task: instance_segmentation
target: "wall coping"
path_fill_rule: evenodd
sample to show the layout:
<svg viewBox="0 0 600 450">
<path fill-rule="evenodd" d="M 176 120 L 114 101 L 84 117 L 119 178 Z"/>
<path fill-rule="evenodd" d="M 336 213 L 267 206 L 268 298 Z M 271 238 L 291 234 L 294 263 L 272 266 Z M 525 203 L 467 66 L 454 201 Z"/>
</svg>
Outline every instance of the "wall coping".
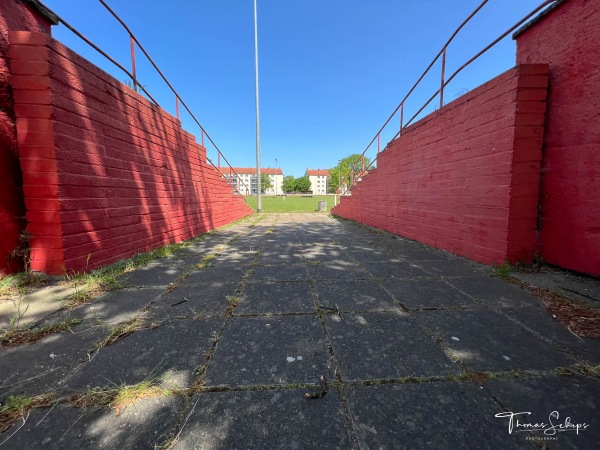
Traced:
<svg viewBox="0 0 600 450">
<path fill-rule="evenodd" d="M 511 39 L 515 40 L 522 34 L 538 23 L 544 20 L 545 17 L 551 14 L 559 7 L 570 0 L 555 0 L 555 2 L 545 9 L 535 17 L 514 32 Z"/>
</svg>

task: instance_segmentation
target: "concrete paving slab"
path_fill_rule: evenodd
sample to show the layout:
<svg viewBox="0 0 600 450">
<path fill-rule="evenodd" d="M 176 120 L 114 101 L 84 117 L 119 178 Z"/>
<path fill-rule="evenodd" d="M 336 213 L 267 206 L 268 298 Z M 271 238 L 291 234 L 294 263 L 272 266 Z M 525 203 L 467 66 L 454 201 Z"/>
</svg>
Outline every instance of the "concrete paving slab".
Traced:
<svg viewBox="0 0 600 450">
<path fill-rule="evenodd" d="M 228 251 L 224 252 L 211 261 L 211 265 L 220 268 L 232 268 L 236 267 L 240 270 L 245 270 L 251 265 L 256 257 L 257 251 L 256 249 L 249 250 L 251 249 L 241 251 L 228 249 Z"/>
<path fill-rule="evenodd" d="M 497 309 L 498 314 L 502 314 L 519 323 L 524 327 L 532 331 L 543 338 L 552 340 L 557 348 L 563 349 L 576 357 L 594 365 L 600 364 L 600 342 L 598 339 L 586 338 L 581 338 L 573 334 L 563 325 L 555 320 L 551 314 L 541 306 L 528 308 L 505 308 Z"/>
<path fill-rule="evenodd" d="M 552 267 L 541 267 L 539 271 L 531 272 L 515 270 L 510 270 L 510 275 L 531 284 L 582 302 L 588 306 L 595 309 L 600 309 L 600 283 L 597 277 L 589 276 Z"/>
<path fill-rule="evenodd" d="M 39 322 L 45 317 L 58 311 L 65 305 L 61 299 L 74 293 L 75 289 L 60 284 L 43 287 L 20 298 L 14 298 L 14 302 L 8 299 L 0 301 L 0 329 L 8 329 L 11 318 L 21 316 L 19 323 L 19 327 L 26 327 Z"/>
<path fill-rule="evenodd" d="M 89 387 L 112 388 L 125 384 L 133 385 L 149 379 L 165 376 L 162 386 L 173 388 L 189 388 L 196 380 L 195 370 L 204 363 L 206 353 L 224 320 L 215 318 L 201 320 L 178 320 L 165 323 L 154 329 L 142 329 L 107 347 L 103 348 L 89 361 L 82 365 L 61 389 L 61 393 L 68 394 L 84 391 Z"/>
<path fill-rule="evenodd" d="M 70 331 L 49 335 L 43 339 L 33 344 L 28 344 L 6 349 L 0 350 L 0 397 L 4 399 L 11 395 L 37 395 L 51 391 L 59 387 L 64 381 L 87 357 L 87 352 L 93 348 L 93 343 L 102 337 L 107 331 L 98 327 L 89 328 L 88 324 L 82 324 Z"/>
<path fill-rule="evenodd" d="M 337 304 L 342 312 L 361 311 L 396 310 L 400 307 L 389 294 L 379 286 L 377 282 L 369 280 L 348 279 L 344 280 L 318 280 L 315 285 L 320 305 L 326 307 L 332 308 Z"/>
<path fill-rule="evenodd" d="M 467 262 L 461 258 L 455 257 L 450 255 L 444 259 L 421 261 L 416 262 L 414 263 L 427 272 L 431 274 L 443 277 L 466 276 L 481 276 L 487 274 L 485 270 L 473 263 Z"/>
<path fill-rule="evenodd" d="M 77 408 L 64 404 L 57 405 L 53 408 L 36 409 L 31 412 L 24 426 L 18 429 L 22 424 L 21 420 L 0 437 L 0 446 L 5 438 L 16 432 L 6 443 L 6 448 L 27 450 L 50 449 L 81 449 L 85 448 L 106 449 L 150 449 L 164 442 L 175 427 L 180 413 L 185 405 L 182 397 L 168 396 L 141 400 L 119 412 L 107 408 L 101 409 L 91 407 L 87 408 Z"/>
<path fill-rule="evenodd" d="M 308 246 L 304 247 L 301 253 L 304 259 L 308 261 L 312 261 L 315 260 L 323 262 L 337 261 L 342 260 L 349 260 L 344 250 L 338 245 L 320 245 L 316 246 Z"/>
<path fill-rule="evenodd" d="M 287 251 L 285 252 L 273 251 L 262 252 L 257 261 L 257 265 L 262 265 L 293 264 L 295 265 L 300 264 L 304 261 L 302 256 L 299 252 L 295 252 Z"/>
<path fill-rule="evenodd" d="M 208 282 L 204 284 L 191 284 L 184 280 L 172 291 L 160 297 L 151 307 L 148 312 L 149 316 L 156 320 L 163 320 L 169 318 L 197 318 L 207 316 L 222 316 L 225 314 L 228 304 L 227 296 L 235 296 L 240 284 L 235 282 L 226 282 L 220 281 Z"/>
<path fill-rule="evenodd" d="M 316 309 L 312 294 L 311 284 L 307 281 L 301 281 L 299 282 L 254 282 L 245 284 L 244 288 L 239 298 L 239 303 L 235 311 L 235 315 L 246 314 L 267 314 L 316 313 Z"/>
<path fill-rule="evenodd" d="M 470 311 L 455 311 L 451 310 L 418 312 L 416 316 L 432 333 L 438 337 L 454 357 L 471 369 L 478 371 L 544 370 L 552 370 L 561 366 L 570 366 L 575 360 L 557 349 L 551 341 L 546 342 L 538 338 L 508 318 L 488 309 Z"/>
<path fill-rule="evenodd" d="M 478 301 L 466 295 L 455 289 L 443 280 L 435 279 L 403 280 L 391 279 L 381 279 L 381 285 L 387 289 L 398 302 L 402 303 L 405 307 L 414 309 L 427 308 L 471 307 L 478 304 Z"/>
<path fill-rule="evenodd" d="M 345 259 L 322 262 L 318 260 L 309 261 L 306 263 L 309 275 L 312 279 L 321 280 L 346 279 L 370 279 L 371 277 L 369 273 L 352 261 Z"/>
<path fill-rule="evenodd" d="M 600 408 L 597 401 L 600 396 L 600 380 L 578 376 L 565 377 L 553 374 L 539 377 L 493 380 L 484 385 L 497 399 L 506 413 L 532 413 L 513 416 L 513 424 L 512 435 L 509 431 L 509 417 L 495 418 L 503 425 L 502 437 L 514 439 L 526 443 L 528 437 L 538 437 L 551 449 L 589 449 L 596 448 L 600 439 Z M 520 423 L 535 424 L 545 424 L 545 427 L 525 428 L 516 425 L 517 419 Z M 566 423 L 588 425 L 579 429 L 566 425 Z"/>
<path fill-rule="evenodd" d="M 304 398 L 305 390 L 291 390 L 214 393 L 201 394 L 192 398 L 192 403 L 195 407 L 174 449 L 224 449 L 245 448 L 268 449 L 350 449 L 350 442 L 345 418 L 342 414 L 339 393 L 333 388 L 323 398 L 316 400 L 308 400 Z"/>
<path fill-rule="evenodd" d="M 170 264 L 152 264 L 138 268 L 124 275 L 120 280 L 124 284 L 135 287 L 159 287 L 166 286 L 179 277 L 184 270 L 185 265 L 182 261 L 173 259 Z"/>
<path fill-rule="evenodd" d="M 532 450 L 536 448 L 533 444 L 529 445 L 519 437 L 508 435 L 504 426 L 495 416 L 501 409 L 484 390 L 475 384 L 451 382 L 434 382 L 413 384 L 352 387 L 347 389 L 348 405 L 354 422 L 360 448 L 369 449 L 384 448 L 445 449 L 479 449 L 484 448 L 521 449 L 528 448 Z"/>
<path fill-rule="evenodd" d="M 256 266 L 252 274 L 251 279 L 254 281 L 291 281 L 304 280 L 308 279 L 307 269 L 304 264 L 288 264 L 286 265 L 276 265 Z"/>
<path fill-rule="evenodd" d="M 137 289 L 129 289 L 107 292 L 93 299 L 90 303 L 63 310 L 44 319 L 39 325 L 43 326 L 65 320 L 67 318 L 74 318 L 91 321 L 98 321 L 110 325 L 115 325 L 129 320 L 139 314 L 141 310 L 152 302 L 157 300 L 164 290 L 163 288 L 149 288 L 145 289 L 139 288 Z"/>
<path fill-rule="evenodd" d="M 339 363 L 342 380 L 346 381 L 353 380 L 386 379 L 396 378 L 437 376 L 459 373 L 459 368 L 450 361 L 439 346 L 419 328 L 416 322 L 405 313 L 398 311 L 392 311 L 383 313 L 345 314 L 343 320 L 337 315 L 326 316 L 326 321 L 334 352 Z"/>
<path fill-rule="evenodd" d="M 386 278 L 405 278 L 426 277 L 430 276 L 429 274 L 420 268 L 413 264 L 408 262 L 402 262 L 386 261 L 384 262 L 367 262 L 361 263 L 366 270 L 374 277 L 383 279 Z"/>
<path fill-rule="evenodd" d="M 250 265 L 230 266 L 218 266 L 215 264 L 201 269 L 197 269 L 192 272 L 183 281 L 187 284 L 207 284 L 223 282 L 240 282 L 249 269 Z"/>
<path fill-rule="evenodd" d="M 539 301 L 530 293 L 524 289 L 501 279 L 490 276 L 482 276 L 480 277 L 464 277 L 448 279 L 447 283 L 467 294 L 472 297 L 480 300 L 485 304 L 489 306 L 500 307 L 508 307 L 539 306 Z"/>
<path fill-rule="evenodd" d="M 229 386 L 313 383 L 322 375 L 332 379 L 333 369 L 327 349 L 323 328 L 316 316 L 275 316 L 273 317 L 233 317 L 226 325 L 223 336 L 219 342 L 209 365 L 205 378 L 207 386 L 225 385 Z"/>
</svg>

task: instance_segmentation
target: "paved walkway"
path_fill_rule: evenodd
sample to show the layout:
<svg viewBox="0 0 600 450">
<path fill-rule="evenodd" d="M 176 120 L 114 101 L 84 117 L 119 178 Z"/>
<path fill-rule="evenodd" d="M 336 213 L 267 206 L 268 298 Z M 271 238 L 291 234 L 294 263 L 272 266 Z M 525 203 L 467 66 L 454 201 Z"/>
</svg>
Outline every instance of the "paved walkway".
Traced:
<svg viewBox="0 0 600 450">
<path fill-rule="evenodd" d="M 214 234 L 170 258 L 129 273 L 126 282 L 132 287 L 100 296 L 90 304 L 51 314 L 41 323 L 59 322 L 66 315 L 84 320 L 71 331 L 51 335 L 36 343 L 0 351 L 0 399 L 10 395 L 56 393 L 46 408 L 33 409 L 25 422 L 19 421 L 0 436 L 4 448 L 26 449 L 53 448 L 152 448 L 163 444 L 179 449 L 282 448 L 312 449 L 333 448 L 541 448 L 530 439 L 537 437 L 549 448 L 596 448 L 600 439 L 600 380 L 581 373 L 580 368 L 600 365 L 600 341 L 578 338 L 556 322 L 526 290 L 490 276 L 490 269 L 409 241 L 316 214 L 284 214 L 255 217 Z M 93 352 L 111 333 L 120 339 Z M 515 416 L 511 434 L 507 412 L 532 413 Z M 107 396 L 106 391 L 122 393 L 122 399 Z M 538 424 L 537 430 L 516 425 Z M 136 395 L 142 398 L 124 408 Z M 575 424 L 588 424 L 576 431 Z"/>
</svg>

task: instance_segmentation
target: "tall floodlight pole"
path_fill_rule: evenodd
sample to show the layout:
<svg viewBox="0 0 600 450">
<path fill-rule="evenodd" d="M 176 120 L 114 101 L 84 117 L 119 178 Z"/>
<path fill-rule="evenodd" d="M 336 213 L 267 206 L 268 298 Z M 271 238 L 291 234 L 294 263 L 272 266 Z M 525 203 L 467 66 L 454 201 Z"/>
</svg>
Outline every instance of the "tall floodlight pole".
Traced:
<svg viewBox="0 0 600 450">
<path fill-rule="evenodd" d="M 276 197 L 277 195 L 277 189 L 278 171 L 277 158 L 275 158 L 275 192 Z"/>
<path fill-rule="evenodd" d="M 258 44 L 257 21 L 257 0 L 254 0 L 254 28 L 255 60 L 255 88 L 256 110 L 256 156 L 257 178 L 257 213 L 260 213 L 262 209 L 261 184 L 260 150 L 260 127 L 259 104 L 259 86 L 258 63 Z"/>
</svg>

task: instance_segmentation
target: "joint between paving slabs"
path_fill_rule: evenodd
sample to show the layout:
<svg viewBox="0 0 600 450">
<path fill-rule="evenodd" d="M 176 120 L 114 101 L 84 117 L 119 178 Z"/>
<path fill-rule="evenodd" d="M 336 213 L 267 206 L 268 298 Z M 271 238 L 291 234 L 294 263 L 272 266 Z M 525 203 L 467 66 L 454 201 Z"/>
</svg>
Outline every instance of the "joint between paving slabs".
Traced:
<svg viewBox="0 0 600 450">
<path fill-rule="evenodd" d="M 197 379 L 193 389 L 200 390 L 204 389 L 204 382 L 203 378 L 207 371 L 211 360 L 217 348 L 218 343 L 222 337 L 226 326 L 229 320 L 232 316 L 238 304 L 239 299 L 237 296 L 242 292 L 244 287 L 251 275 L 255 267 L 260 256 L 264 250 L 266 240 L 266 236 L 265 236 L 258 251 L 255 256 L 253 261 L 244 276 L 240 285 L 236 291 L 236 296 L 230 296 L 228 299 L 228 306 L 225 315 L 225 319 L 219 330 L 215 334 L 212 342 L 205 356 L 205 360 L 204 364 L 195 370 L 197 377 Z"/>
<path fill-rule="evenodd" d="M 353 446 L 357 446 L 358 438 L 356 431 L 354 421 L 351 414 L 345 392 L 343 388 L 344 384 L 341 375 L 339 363 L 335 354 L 327 326 L 324 313 L 319 301 L 318 295 L 316 291 L 315 281 L 310 277 L 311 292 L 316 309 L 318 317 L 322 327 L 330 359 L 334 367 L 334 379 L 333 383 L 330 383 L 330 387 L 338 387 L 339 391 L 341 410 L 342 413 L 346 419 L 347 424 L 348 436 Z"/>
</svg>

